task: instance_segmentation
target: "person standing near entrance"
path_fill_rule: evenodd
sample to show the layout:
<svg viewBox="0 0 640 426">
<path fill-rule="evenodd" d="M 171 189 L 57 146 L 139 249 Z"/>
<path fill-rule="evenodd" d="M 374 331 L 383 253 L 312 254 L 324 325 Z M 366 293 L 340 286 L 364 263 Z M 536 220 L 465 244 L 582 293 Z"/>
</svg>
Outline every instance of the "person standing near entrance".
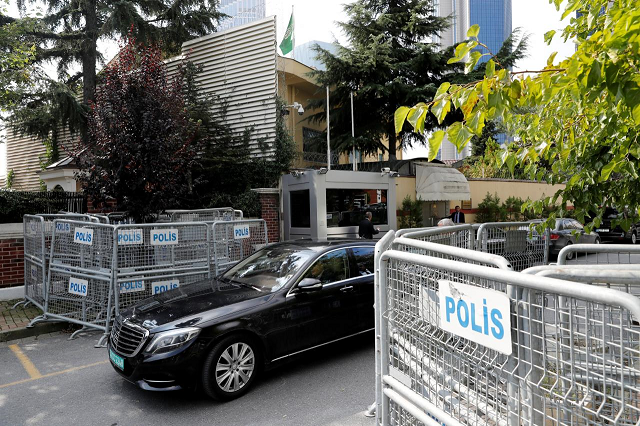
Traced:
<svg viewBox="0 0 640 426">
<path fill-rule="evenodd" d="M 371 221 L 372 219 L 372 212 L 366 212 L 365 217 L 359 224 L 359 231 L 358 231 L 360 238 L 369 239 L 373 239 L 373 235 L 378 234 L 379 232 L 379 228 L 374 228 L 374 227 Z"/>
<path fill-rule="evenodd" d="M 460 206 L 455 206 L 455 211 L 451 214 L 450 218 L 455 223 L 453 224 L 458 224 L 465 223 L 465 217 L 464 213 L 460 211 Z"/>
</svg>

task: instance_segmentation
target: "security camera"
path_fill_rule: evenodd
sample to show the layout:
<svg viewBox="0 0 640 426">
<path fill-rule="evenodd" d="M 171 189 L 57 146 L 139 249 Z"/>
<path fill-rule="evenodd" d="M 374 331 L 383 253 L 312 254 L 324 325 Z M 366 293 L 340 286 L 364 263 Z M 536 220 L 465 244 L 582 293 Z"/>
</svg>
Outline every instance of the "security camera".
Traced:
<svg viewBox="0 0 640 426">
<path fill-rule="evenodd" d="M 396 171 L 391 171 L 390 173 L 389 171 L 389 176 L 392 177 L 398 177 L 399 175 L 400 174 Z"/>
<path fill-rule="evenodd" d="M 299 103 L 298 102 L 294 102 L 292 106 L 293 108 L 297 110 L 299 115 L 303 115 L 304 114 L 304 110 L 303 106 Z"/>
<path fill-rule="evenodd" d="M 390 172 L 390 168 L 389 167 L 385 167 L 381 169 L 381 174 L 389 173 Z"/>
</svg>

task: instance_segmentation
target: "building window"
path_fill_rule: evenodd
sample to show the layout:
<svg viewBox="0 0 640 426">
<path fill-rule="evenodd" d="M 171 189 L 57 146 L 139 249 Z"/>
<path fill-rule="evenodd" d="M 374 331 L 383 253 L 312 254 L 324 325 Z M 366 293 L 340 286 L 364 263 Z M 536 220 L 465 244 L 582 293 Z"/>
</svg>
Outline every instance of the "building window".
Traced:
<svg viewBox="0 0 640 426">
<path fill-rule="evenodd" d="M 303 140 L 303 159 L 307 161 L 322 161 L 326 163 L 326 146 L 323 146 L 322 132 L 304 126 L 302 130 Z"/>
<path fill-rule="evenodd" d="M 294 191 L 290 192 L 290 207 L 291 227 L 296 228 L 310 228 L 310 197 L 309 190 L 301 190 L 299 191 Z"/>
<path fill-rule="evenodd" d="M 372 212 L 372 223 L 375 225 L 384 225 L 388 224 L 387 206 L 387 190 L 375 189 L 326 189 L 326 196 L 327 227 L 357 226 L 364 218 L 367 211 Z"/>
</svg>

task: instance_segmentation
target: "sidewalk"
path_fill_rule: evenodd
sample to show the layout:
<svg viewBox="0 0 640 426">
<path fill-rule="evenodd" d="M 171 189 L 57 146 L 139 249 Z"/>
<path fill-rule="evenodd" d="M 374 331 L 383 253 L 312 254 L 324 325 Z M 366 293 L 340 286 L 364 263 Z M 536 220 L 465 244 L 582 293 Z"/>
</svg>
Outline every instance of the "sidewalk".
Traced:
<svg viewBox="0 0 640 426">
<path fill-rule="evenodd" d="M 13 305 L 21 300 L 17 300 L 0 300 L 0 342 L 28 337 L 61 330 L 68 327 L 70 324 L 62 323 L 42 323 L 30 328 L 26 328 L 32 319 L 42 314 L 40 309 L 31 304 L 26 308 L 22 305 L 12 309 Z"/>
</svg>

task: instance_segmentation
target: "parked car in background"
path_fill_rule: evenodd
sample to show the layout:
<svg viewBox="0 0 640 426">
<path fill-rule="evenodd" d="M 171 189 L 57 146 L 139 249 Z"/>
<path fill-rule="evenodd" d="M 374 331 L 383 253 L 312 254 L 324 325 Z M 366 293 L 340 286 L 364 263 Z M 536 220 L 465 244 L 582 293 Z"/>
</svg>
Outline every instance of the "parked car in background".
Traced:
<svg viewBox="0 0 640 426">
<path fill-rule="evenodd" d="M 583 226 L 577 220 L 569 218 L 557 218 L 554 228 L 550 230 L 549 256 L 556 257 L 563 248 L 573 244 L 599 244 L 601 241 L 600 237 L 595 232 L 586 233 Z M 571 260 L 575 253 L 569 253 L 566 258 Z M 531 223 L 541 223 L 543 220 L 532 220 Z M 537 232 L 534 231 L 533 236 L 535 239 L 537 236 Z"/>
<path fill-rule="evenodd" d="M 600 237 L 601 241 L 606 242 L 622 243 L 629 242 L 636 245 L 638 242 L 638 233 L 640 230 L 640 222 L 633 223 L 627 232 L 619 225 L 613 226 L 614 220 L 623 219 L 626 215 L 626 213 L 620 213 L 616 208 L 607 207 L 603 215 L 603 220 L 599 227 L 595 231 Z"/>
<path fill-rule="evenodd" d="M 172 390 L 201 387 L 210 397 L 221 400 L 237 398 L 249 390 L 261 370 L 275 366 L 279 362 L 317 347 L 366 332 L 374 329 L 374 243 L 365 241 L 325 241 L 300 240 L 270 245 L 258 251 L 215 278 L 161 293 L 124 310 L 115 319 L 108 344 L 109 358 L 114 369 L 127 380 L 146 390 Z"/>
</svg>

